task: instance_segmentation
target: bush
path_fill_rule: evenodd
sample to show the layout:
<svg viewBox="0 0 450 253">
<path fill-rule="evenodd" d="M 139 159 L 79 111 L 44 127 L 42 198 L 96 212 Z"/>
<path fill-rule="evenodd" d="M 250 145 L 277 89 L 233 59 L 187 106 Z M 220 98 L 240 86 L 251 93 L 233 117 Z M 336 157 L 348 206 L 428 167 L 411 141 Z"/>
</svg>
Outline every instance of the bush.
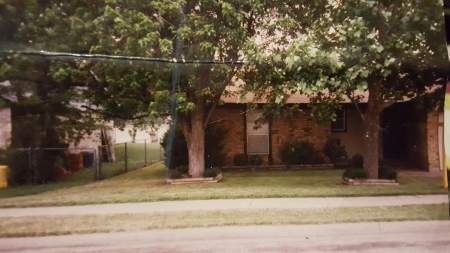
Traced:
<svg viewBox="0 0 450 253">
<path fill-rule="evenodd" d="M 363 168 L 363 156 L 360 154 L 356 154 L 352 157 L 351 162 L 351 167 L 354 168 Z"/>
<path fill-rule="evenodd" d="M 367 178 L 367 175 L 363 168 L 359 167 L 357 168 L 348 168 L 344 171 L 343 176 L 344 178 L 359 179 L 363 179 Z"/>
<path fill-rule="evenodd" d="M 347 153 L 345 147 L 346 146 L 341 145 L 339 140 L 337 139 L 328 139 L 328 140 L 324 148 L 324 154 L 328 157 L 330 161 L 334 163 L 348 159 L 347 158 Z"/>
<path fill-rule="evenodd" d="M 7 163 L 10 170 L 10 183 L 18 185 L 29 183 L 34 183 L 41 184 L 60 179 L 60 171 L 67 168 L 67 157 L 65 153 L 65 149 L 61 149 L 47 150 L 35 149 L 30 152 L 26 150 L 10 150 L 7 155 Z"/>
<path fill-rule="evenodd" d="M 185 165 L 180 165 L 175 168 L 171 169 L 168 170 L 168 178 L 173 179 L 179 179 L 183 178 L 188 177 L 188 167 Z"/>
<path fill-rule="evenodd" d="M 248 158 L 248 165 L 258 166 L 262 164 L 263 160 L 262 162 L 262 157 L 258 155 L 249 155 Z"/>
<path fill-rule="evenodd" d="M 169 170 L 173 170 L 180 166 L 187 166 L 188 162 L 188 154 L 186 141 L 179 126 L 174 129 L 171 127 L 165 134 L 162 140 L 161 144 L 163 147 L 166 155 L 165 158 L 165 164 Z M 174 137 L 172 141 L 172 145 L 169 145 L 170 137 L 173 133 Z"/>
<path fill-rule="evenodd" d="M 221 173 L 221 172 L 218 168 L 212 167 L 214 168 L 207 168 L 204 173 L 204 177 L 215 177 Z"/>
<path fill-rule="evenodd" d="M 244 166 L 248 164 L 248 159 L 246 154 L 236 154 L 233 159 L 233 164 L 236 166 Z"/>
<path fill-rule="evenodd" d="M 379 177 L 383 179 L 396 180 L 397 180 L 397 173 L 394 169 L 387 166 L 381 160 L 379 167 Z"/>
<path fill-rule="evenodd" d="M 355 179 L 362 179 L 367 178 L 367 175 L 364 169 L 363 169 L 361 165 L 360 167 L 356 167 L 348 168 L 344 171 L 343 177 L 345 177 Z M 380 162 L 379 167 L 379 178 L 382 179 L 397 180 L 397 173 L 395 170 L 384 165 L 383 162 Z"/>
<path fill-rule="evenodd" d="M 182 132 L 180 127 L 176 127 L 174 131 L 171 127 L 165 134 L 161 144 L 163 147 L 166 155 L 165 160 L 165 165 L 170 169 L 174 169 L 180 166 L 188 166 L 188 152 L 186 140 Z M 205 134 L 205 167 L 209 168 L 223 165 L 225 160 L 224 147 L 224 143 L 226 132 L 224 128 L 218 125 L 212 125 L 207 128 Z M 174 134 L 174 137 L 172 145 L 171 153 L 169 151 L 169 138 L 171 134 Z M 171 154 L 170 158 L 168 154 Z"/>
<path fill-rule="evenodd" d="M 28 183 L 31 183 L 31 174 L 30 163 L 28 154 L 24 151 L 14 151 L 10 150 L 7 155 L 7 164 L 10 169 L 10 176 L 9 180 L 12 185 L 20 185 Z"/>
<path fill-rule="evenodd" d="M 168 172 L 168 178 L 171 179 L 179 179 L 183 178 L 183 174 L 178 171 L 179 170 L 173 169 L 169 169 Z"/>
<path fill-rule="evenodd" d="M 313 164 L 320 163 L 324 160 L 321 155 L 314 147 L 311 143 L 304 141 L 301 142 L 295 141 L 293 142 L 288 142 L 282 145 L 280 149 L 280 156 L 283 163 L 290 164 Z"/>
</svg>

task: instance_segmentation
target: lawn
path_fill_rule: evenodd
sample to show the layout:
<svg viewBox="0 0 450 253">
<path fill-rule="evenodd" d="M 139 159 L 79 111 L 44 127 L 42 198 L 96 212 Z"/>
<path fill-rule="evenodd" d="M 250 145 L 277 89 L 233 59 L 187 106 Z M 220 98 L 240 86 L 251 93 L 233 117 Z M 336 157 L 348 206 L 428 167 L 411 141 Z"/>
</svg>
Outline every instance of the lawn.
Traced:
<svg viewBox="0 0 450 253">
<path fill-rule="evenodd" d="M 278 171 L 236 172 L 225 172 L 223 182 L 216 184 L 179 185 L 175 186 L 165 184 L 166 169 L 163 164 L 161 162 L 98 182 L 92 182 L 74 186 L 69 184 L 64 187 L 56 187 L 40 193 L 35 192 L 31 189 L 20 187 L 0 190 L 0 207 L 50 206 L 57 205 L 76 205 L 98 203 L 114 203 L 171 200 L 237 198 L 299 197 L 361 196 L 430 194 L 447 193 L 441 186 L 441 179 L 426 177 L 399 175 L 400 186 L 347 186 L 342 184 L 342 170 Z"/>
<path fill-rule="evenodd" d="M 94 182 L 94 168 L 88 168 L 77 172 L 70 176 L 60 181 L 46 184 L 36 185 L 26 185 L 18 187 L 10 187 L 7 189 L 0 190 L 0 198 L 18 196 L 29 195 L 58 190 L 75 186 L 85 185 Z M 147 164 L 151 164 L 161 160 L 163 157 L 163 151 L 159 144 L 147 144 L 147 159 L 145 156 L 145 148 L 144 143 L 127 143 L 127 151 L 128 171 L 130 171 L 144 167 L 146 160 L 147 160 Z M 116 158 L 115 162 L 111 163 L 102 162 L 102 178 L 107 179 L 125 173 L 125 144 L 116 144 L 114 146 Z"/>
<path fill-rule="evenodd" d="M 107 232 L 139 231 L 153 229 L 220 226 L 229 225 L 255 225 L 312 224 L 389 221 L 420 220 L 448 220 L 448 206 L 444 204 L 438 205 L 414 205 L 387 207 L 363 207 L 293 210 L 264 210 L 242 211 L 221 211 L 187 212 L 140 214 L 89 215 L 71 216 L 49 216 L 10 218 L 0 218 L 0 237 L 37 236 Z"/>
<path fill-rule="evenodd" d="M 123 143 L 114 145 L 116 160 L 112 163 L 102 163 L 102 178 L 109 178 L 131 170 L 144 167 L 146 163 L 149 164 L 154 163 L 163 159 L 163 150 L 159 144 L 147 144 L 147 150 L 144 143 L 127 143 L 126 145 L 127 163 L 125 163 L 125 144 Z"/>
</svg>

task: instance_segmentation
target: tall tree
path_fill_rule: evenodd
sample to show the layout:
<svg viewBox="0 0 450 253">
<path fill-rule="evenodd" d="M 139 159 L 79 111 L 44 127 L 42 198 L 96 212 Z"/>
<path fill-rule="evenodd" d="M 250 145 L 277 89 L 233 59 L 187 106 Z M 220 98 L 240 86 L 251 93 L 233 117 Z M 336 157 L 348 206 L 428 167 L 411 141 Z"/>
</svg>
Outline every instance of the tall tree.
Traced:
<svg viewBox="0 0 450 253">
<path fill-rule="evenodd" d="M 0 101 L 12 111 L 12 133 L 11 146 L 15 148 L 28 147 L 52 147 L 64 145 L 73 140 L 77 140 L 94 128 L 93 118 L 75 105 L 85 100 L 81 97 L 83 83 L 73 82 L 67 77 L 71 74 L 65 71 L 67 63 L 39 58 L 29 58 L 18 55 L 7 54 L 3 51 L 1 56 L 0 71 Z M 64 20 L 56 22 L 49 30 L 47 24 L 55 21 L 49 18 L 61 12 L 60 8 L 50 1 L 3 1 L 0 5 L 0 30 L 2 34 L 0 42 L 3 50 L 24 50 L 29 48 L 39 50 L 49 47 L 55 50 L 65 51 L 69 48 L 76 50 L 83 48 L 83 44 L 80 40 L 76 40 L 77 35 L 66 31 L 67 25 L 74 20 Z M 67 37 L 67 41 L 59 35 L 64 32 Z M 47 16 L 40 16 L 45 11 Z"/>
<path fill-rule="evenodd" d="M 21 42 L 33 49 L 56 50 L 80 53 L 90 53 L 160 58 L 168 58 L 220 62 L 235 62 L 245 57 L 247 44 L 254 40 L 259 31 L 259 27 L 268 22 L 275 13 L 285 13 L 293 16 L 292 8 L 301 12 L 306 21 L 321 12 L 306 12 L 308 4 L 300 4 L 296 1 L 287 1 L 199 0 L 179 0 L 175 1 L 163 0 L 146 1 L 130 0 L 109 0 L 89 2 L 83 1 L 47 1 L 29 0 L 25 10 L 29 13 L 21 24 L 25 29 L 20 28 L 27 39 Z M 205 168 L 204 154 L 205 145 L 204 141 L 205 129 L 214 110 L 240 66 L 235 64 L 167 64 L 161 65 L 122 61 L 103 62 L 90 60 L 73 60 L 60 67 L 58 71 L 67 75 L 69 81 L 85 83 L 89 87 L 87 95 L 93 103 L 88 109 L 102 114 L 107 118 L 119 118 L 123 120 L 154 120 L 160 118 L 169 117 L 180 125 L 186 138 L 189 156 L 189 173 L 194 177 L 201 177 Z M 272 33 L 277 24 L 272 24 Z M 296 13 L 296 17 L 302 16 Z"/>
<path fill-rule="evenodd" d="M 282 104 L 291 92 L 301 92 L 309 94 L 315 102 L 319 102 L 314 111 L 318 116 L 333 119 L 333 109 L 345 98 L 350 98 L 355 104 L 361 101 L 360 91 L 368 91 L 367 109 L 362 115 L 366 126 L 365 139 L 367 151 L 364 161 L 364 167 L 369 178 L 378 178 L 380 117 L 383 110 L 395 102 L 420 95 L 428 89 L 444 83 L 448 64 L 446 60 L 445 45 L 443 30 L 443 14 L 441 1 L 434 0 L 382 1 L 363 0 L 353 1 L 331 1 L 322 1 L 322 16 L 303 32 L 294 26 L 284 26 L 274 38 L 276 47 L 270 46 L 265 48 L 260 45 L 252 45 L 251 58 L 258 64 L 259 68 L 250 68 L 246 75 L 259 85 L 249 87 L 268 97 L 272 104 Z M 284 39 L 287 35 L 291 36 L 288 40 Z M 277 84 L 274 88 L 271 84 Z"/>
</svg>

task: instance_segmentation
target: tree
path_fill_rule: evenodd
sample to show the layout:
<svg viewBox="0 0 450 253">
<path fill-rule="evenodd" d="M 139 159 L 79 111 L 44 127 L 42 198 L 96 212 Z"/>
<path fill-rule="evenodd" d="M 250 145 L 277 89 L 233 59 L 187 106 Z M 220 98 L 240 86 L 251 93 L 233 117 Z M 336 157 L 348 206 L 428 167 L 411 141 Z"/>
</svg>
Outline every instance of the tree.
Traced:
<svg viewBox="0 0 450 253">
<path fill-rule="evenodd" d="M 275 105 L 282 104 L 291 92 L 300 92 L 309 94 L 314 102 L 316 116 L 333 119 L 333 108 L 339 106 L 338 102 L 348 96 L 356 105 L 361 99 L 357 91 L 368 91 L 367 110 L 361 115 L 366 125 L 365 143 L 367 148 L 364 166 L 369 178 L 378 178 L 380 116 L 383 110 L 399 100 L 415 97 L 421 94 L 428 88 L 444 83 L 447 67 L 443 29 L 443 11 L 441 2 L 433 0 L 383 1 L 361 0 L 357 1 L 323 1 L 323 15 L 302 33 L 293 33 L 299 29 L 286 26 L 280 30 L 281 35 L 274 39 L 278 45 L 275 49 L 253 44 L 251 57 L 260 67 L 248 69 L 247 76 L 259 84 L 252 88 L 265 96 Z M 289 40 L 283 40 L 286 34 L 293 34 Z M 269 83 L 277 83 L 276 87 L 270 87 Z M 273 66 L 272 71 L 267 71 Z"/>
<path fill-rule="evenodd" d="M 286 13 L 293 15 L 292 8 L 298 11 L 305 10 L 302 14 L 308 20 L 321 12 L 306 12 L 308 4 L 299 4 L 295 1 L 264 1 L 220 0 L 216 1 L 202 0 L 180 0 L 176 1 L 162 0 L 149 1 L 127 0 L 114 0 L 89 2 L 83 1 L 47 1 L 31 0 L 24 6 L 9 0 L 7 5 L 23 9 L 27 17 L 16 24 L 22 23 L 19 28 L 26 39 L 18 41 L 23 45 L 34 49 L 53 50 L 81 53 L 90 53 L 146 57 L 211 61 L 213 64 L 145 64 L 141 62 L 115 61 L 74 60 L 66 59 L 66 64 L 61 64 L 57 71 L 67 76 L 69 82 L 84 83 L 89 87 L 86 93 L 91 102 L 87 109 L 102 115 L 107 119 L 129 120 L 146 123 L 169 116 L 174 124 L 180 124 L 187 142 L 189 157 L 189 173 L 194 177 L 202 176 L 205 166 L 204 154 L 205 150 L 204 135 L 209 119 L 228 85 L 241 67 L 235 64 L 214 64 L 214 62 L 235 62 L 245 57 L 246 45 L 253 40 L 260 26 L 266 23 L 274 13 Z M 279 24 L 272 24 L 272 30 Z"/>
<path fill-rule="evenodd" d="M 11 142 L 11 148 L 64 148 L 71 142 L 75 142 L 96 127 L 96 123 L 91 115 L 77 106 L 77 104 L 86 100 L 81 96 L 83 84 L 70 81 L 68 77 L 69 73 L 63 71 L 66 63 L 38 58 L 29 58 L 16 55 L 2 54 L 0 66 L 0 101 L 3 106 L 10 108 L 12 125 Z M 51 45 L 62 48 L 69 46 L 73 47 L 80 46 L 74 41 L 62 44 L 57 36 L 43 36 L 42 22 L 49 22 L 44 20 L 34 19 L 47 5 L 38 5 L 34 1 L 22 2 L 11 1 L 0 3 L 0 10 L 1 16 L 0 25 L 2 36 L 1 44 L 3 48 L 10 48 L 15 49 L 24 47 L 31 43 Z M 53 179 L 55 175 L 55 163 L 62 152 L 45 150 L 36 153 L 43 157 L 37 160 L 38 164 L 36 174 L 33 180 L 39 183 Z M 11 162 L 15 164 L 15 156 L 21 151 L 12 151 Z M 19 175 L 14 179 L 18 182 L 29 180 Z M 18 175 L 20 168 L 13 168 L 13 173 Z M 60 32 L 64 30 L 64 24 L 59 23 Z"/>
</svg>

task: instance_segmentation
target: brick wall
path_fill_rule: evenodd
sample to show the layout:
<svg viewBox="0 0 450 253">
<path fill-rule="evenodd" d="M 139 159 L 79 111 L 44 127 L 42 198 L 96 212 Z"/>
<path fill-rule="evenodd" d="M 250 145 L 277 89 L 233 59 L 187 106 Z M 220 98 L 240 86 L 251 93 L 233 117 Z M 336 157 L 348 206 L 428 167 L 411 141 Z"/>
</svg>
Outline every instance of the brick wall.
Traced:
<svg viewBox="0 0 450 253">
<path fill-rule="evenodd" d="M 287 142 L 296 140 L 301 141 L 307 141 L 312 143 L 317 150 L 322 150 L 330 134 L 330 129 L 329 125 L 320 125 L 314 121 L 314 119 L 305 113 L 299 112 L 289 117 L 279 117 L 272 120 L 271 132 L 272 136 L 272 157 L 274 165 L 282 163 L 280 157 L 279 151 L 282 145 Z"/>
<path fill-rule="evenodd" d="M 271 135 L 272 140 L 271 145 L 273 164 L 281 164 L 279 149 L 285 142 L 295 140 L 303 140 L 311 142 L 318 150 L 322 150 L 330 134 L 330 127 L 327 125 L 319 125 L 309 116 L 304 113 L 299 112 L 289 117 L 279 117 L 272 120 L 271 127 Z M 209 123 L 220 124 L 227 130 L 224 143 L 224 151 L 227 157 L 224 165 L 233 165 L 233 159 L 236 154 L 245 154 L 246 137 L 245 118 L 245 105 L 226 105 L 216 109 Z M 262 156 L 264 165 L 269 162 L 268 156 Z"/>
<path fill-rule="evenodd" d="M 219 124 L 224 127 L 227 131 L 224 142 L 224 151 L 226 155 L 225 165 L 233 165 L 233 159 L 236 154 L 245 154 L 245 131 L 244 118 L 245 107 L 237 105 L 225 105 L 225 106 L 217 108 L 211 117 L 210 124 Z"/>
</svg>

